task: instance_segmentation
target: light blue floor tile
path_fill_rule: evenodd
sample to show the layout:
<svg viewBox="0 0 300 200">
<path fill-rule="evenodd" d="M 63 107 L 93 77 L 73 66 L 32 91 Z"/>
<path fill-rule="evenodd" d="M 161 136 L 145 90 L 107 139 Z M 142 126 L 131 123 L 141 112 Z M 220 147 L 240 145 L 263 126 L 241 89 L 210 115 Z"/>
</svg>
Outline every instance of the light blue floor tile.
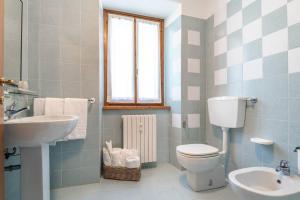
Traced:
<svg viewBox="0 0 300 200">
<path fill-rule="evenodd" d="M 145 169 L 142 172 L 142 177 L 140 182 L 127 182 L 101 179 L 100 183 L 80 186 L 70 187 L 52 190 L 51 195 L 51 200 L 117 200 L 189 200 L 239 200 L 233 193 L 229 186 L 220 189 L 203 192 L 195 192 L 190 189 L 186 181 L 185 171 L 181 171 L 169 164 L 159 164 L 157 168 Z"/>
</svg>

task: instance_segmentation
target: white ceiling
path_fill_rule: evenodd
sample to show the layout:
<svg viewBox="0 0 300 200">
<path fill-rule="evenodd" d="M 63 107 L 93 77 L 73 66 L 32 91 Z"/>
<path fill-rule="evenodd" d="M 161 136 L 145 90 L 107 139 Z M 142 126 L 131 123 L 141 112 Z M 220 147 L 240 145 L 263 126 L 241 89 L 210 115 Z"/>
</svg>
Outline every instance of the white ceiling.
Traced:
<svg viewBox="0 0 300 200">
<path fill-rule="evenodd" d="M 121 11 L 128 12 L 145 15 L 162 18 L 165 18 L 171 15 L 180 5 L 179 0 L 103 0 L 103 7 L 107 9 L 119 10 Z"/>
</svg>

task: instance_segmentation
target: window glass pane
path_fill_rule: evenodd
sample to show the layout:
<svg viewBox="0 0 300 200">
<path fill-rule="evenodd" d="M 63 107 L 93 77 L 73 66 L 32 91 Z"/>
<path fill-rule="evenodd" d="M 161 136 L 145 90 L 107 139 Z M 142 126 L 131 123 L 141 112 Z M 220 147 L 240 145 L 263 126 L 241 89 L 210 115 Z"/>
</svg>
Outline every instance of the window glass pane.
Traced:
<svg viewBox="0 0 300 200">
<path fill-rule="evenodd" d="M 137 20 L 137 56 L 138 78 L 138 102 L 147 103 L 157 103 L 161 102 L 160 91 L 160 27 L 159 23 L 155 22 L 148 21 L 142 20 Z"/>
<path fill-rule="evenodd" d="M 108 102 L 134 102 L 134 22 L 133 18 L 121 16 L 113 15 L 109 15 L 108 30 Z"/>
</svg>

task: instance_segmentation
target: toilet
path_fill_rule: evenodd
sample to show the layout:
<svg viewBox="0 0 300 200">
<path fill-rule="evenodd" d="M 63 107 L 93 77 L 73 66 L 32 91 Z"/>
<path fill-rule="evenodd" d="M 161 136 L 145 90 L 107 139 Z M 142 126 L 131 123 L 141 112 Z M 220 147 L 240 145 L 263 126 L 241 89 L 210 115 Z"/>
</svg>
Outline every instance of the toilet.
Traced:
<svg viewBox="0 0 300 200">
<path fill-rule="evenodd" d="M 239 128 L 244 126 L 245 115 L 247 98 L 243 97 L 237 97 L 228 96 L 224 97 L 216 97 L 208 99 L 208 111 L 210 124 L 221 128 L 223 136 L 223 147 L 222 151 L 215 147 L 205 144 L 190 144 L 180 145 L 176 147 L 176 151 L 177 159 L 180 165 L 187 170 L 187 181 L 189 186 L 195 191 L 203 191 L 223 187 L 226 185 L 224 160 L 228 151 L 228 134 L 229 128 Z"/>
</svg>

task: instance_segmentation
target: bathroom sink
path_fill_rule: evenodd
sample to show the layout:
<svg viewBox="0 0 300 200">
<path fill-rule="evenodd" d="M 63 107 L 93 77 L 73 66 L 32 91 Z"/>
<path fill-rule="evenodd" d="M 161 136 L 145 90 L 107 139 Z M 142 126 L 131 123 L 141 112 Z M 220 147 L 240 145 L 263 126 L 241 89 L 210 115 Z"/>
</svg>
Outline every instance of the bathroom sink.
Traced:
<svg viewBox="0 0 300 200">
<path fill-rule="evenodd" d="M 229 178 L 230 184 L 234 192 L 238 194 L 242 199 L 247 200 L 259 199 L 260 200 L 296 200 L 300 199 L 300 177 L 296 176 L 279 176 L 275 169 L 264 167 L 252 167 L 250 168 L 246 168 L 233 171 L 229 174 Z"/>
<path fill-rule="evenodd" d="M 72 116 L 63 115 L 59 116 L 38 116 L 28 117 L 6 121 L 4 124 L 5 140 L 5 146 L 8 147 L 12 146 L 25 147 L 32 147 L 39 146 L 42 144 L 48 144 L 57 140 L 62 139 L 70 133 L 74 129 L 76 125 L 78 120 L 78 116 Z"/>
</svg>

